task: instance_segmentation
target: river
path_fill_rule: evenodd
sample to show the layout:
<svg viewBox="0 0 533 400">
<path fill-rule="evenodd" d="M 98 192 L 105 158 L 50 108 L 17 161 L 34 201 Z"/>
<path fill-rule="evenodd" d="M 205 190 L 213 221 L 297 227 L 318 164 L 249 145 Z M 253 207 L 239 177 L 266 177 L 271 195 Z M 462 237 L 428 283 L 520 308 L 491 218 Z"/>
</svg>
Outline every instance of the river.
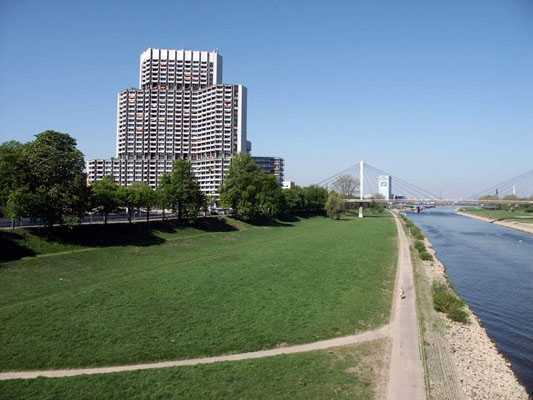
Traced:
<svg viewBox="0 0 533 400">
<path fill-rule="evenodd" d="M 458 215 L 452 209 L 438 208 L 424 211 L 420 214 L 409 214 L 409 216 L 425 233 L 435 249 L 439 258 L 446 267 L 449 278 L 456 290 L 482 322 L 488 334 L 495 342 L 500 351 L 511 361 L 512 367 L 520 381 L 524 384 L 529 395 L 533 395 L 533 235 L 485 222 Z"/>
</svg>

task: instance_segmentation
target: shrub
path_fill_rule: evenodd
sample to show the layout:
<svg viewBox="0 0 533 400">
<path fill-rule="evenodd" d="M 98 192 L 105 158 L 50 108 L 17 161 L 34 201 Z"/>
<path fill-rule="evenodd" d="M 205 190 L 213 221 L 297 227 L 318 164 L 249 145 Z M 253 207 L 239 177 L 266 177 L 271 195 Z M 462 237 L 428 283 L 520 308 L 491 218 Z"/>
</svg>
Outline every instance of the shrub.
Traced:
<svg viewBox="0 0 533 400">
<path fill-rule="evenodd" d="M 433 256 L 426 250 L 422 250 L 424 251 L 419 251 L 420 258 L 424 261 L 433 261 Z"/>
<path fill-rule="evenodd" d="M 460 308 L 455 308 L 451 309 L 448 313 L 448 317 L 454 321 L 458 322 L 465 323 L 465 324 L 469 322 L 467 312 L 462 307 Z"/>
<path fill-rule="evenodd" d="M 434 282 L 432 289 L 434 308 L 437 311 L 445 313 L 449 318 L 455 321 L 464 323 L 468 323 L 468 316 L 465 310 L 464 311 L 465 303 L 460 298 L 456 296 L 450 288 L 445 283 L 438 283 Z"/>
<path fill-rule="evenodd" d="M 416 240 L 414 246 L 416 249 L 417 250 L 420 252 L 426 251 L 426 248 L 424 242 L 420 240 Z"/>
</svg>

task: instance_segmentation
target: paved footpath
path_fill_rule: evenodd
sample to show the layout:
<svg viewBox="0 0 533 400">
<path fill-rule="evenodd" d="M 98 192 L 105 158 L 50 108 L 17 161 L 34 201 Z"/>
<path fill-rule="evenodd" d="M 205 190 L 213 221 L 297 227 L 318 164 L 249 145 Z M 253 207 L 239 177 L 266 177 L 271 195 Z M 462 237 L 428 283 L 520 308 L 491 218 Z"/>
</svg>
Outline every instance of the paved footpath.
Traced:
<svg viewBox="0 0 533 400">
<path fill-rule="evenodd" d="M 395 215 L 398 233 L 398 274 L 395 289 L 393 309 L 393 318 L 391 323 L 392 349 L 387 398 L 389 400 L 422 400 L 426 398 L 424 374 L 420 351 L 420 340 L 416 306 L 416 299 L 413 274 L 413 268 L 410 251 L 410 244 L 399 218 Z M 403 288 L 406 298 L 400 299 L 400 292 Z"/>
</svg>

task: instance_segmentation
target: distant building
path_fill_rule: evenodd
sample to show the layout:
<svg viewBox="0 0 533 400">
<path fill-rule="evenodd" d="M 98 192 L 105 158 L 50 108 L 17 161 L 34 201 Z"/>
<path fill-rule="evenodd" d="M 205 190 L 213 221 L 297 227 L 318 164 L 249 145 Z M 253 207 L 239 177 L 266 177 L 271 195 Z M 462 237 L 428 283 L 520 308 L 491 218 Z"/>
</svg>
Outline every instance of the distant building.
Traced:
<svg viewBox="0 0 533 400">
<path fill-rule="evenodd" d="M 117 113 L 116 158 L 87 161 L 87 170 L 89 183 L 110 175 L 121 185 L 129 185 L 135 182 L 145 182 L 154 188 L 158 186 L 161 176 L 172 171 L 175 160 L 182 159 L 191 161 L 193 171 L 204 193 L 216 196 L 234 155 L 247 152 L 246 117 L 247 92 L 245 86 L 222 83 L 222 56 L 216 51 L 150 49 L 141 53 L 140 62 L 139 88 L 124 89 L 118 94 Z"/>
<path fill-rule="evenodd" d="M 284 179 L 284 159 L 277 157 L 255 157 L 254 155 L 253 159 L 259 167 L 268 173 L 275 175 L 280 186 Z"/>
<path fill-rule="evenodd" d="M 382 175 L 378 176 L 378 193 L 383 196 L 385 200 L 390 200 L 392 197 L 392 183 L 391 176 L 387 175 Z"/>
<path fill-rule="evenodd" d="M 295 187 L 296 186 L 294 181 L 287 180 L 283 180 L 285 181 L 282 181 L 282 189 L 291 189 Z"/>
</svg>

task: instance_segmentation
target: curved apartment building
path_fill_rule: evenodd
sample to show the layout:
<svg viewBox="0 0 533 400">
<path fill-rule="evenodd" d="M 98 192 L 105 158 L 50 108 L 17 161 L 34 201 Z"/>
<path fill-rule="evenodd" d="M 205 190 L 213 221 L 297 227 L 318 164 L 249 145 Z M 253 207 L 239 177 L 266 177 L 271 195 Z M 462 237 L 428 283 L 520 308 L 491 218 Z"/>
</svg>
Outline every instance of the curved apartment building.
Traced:
<svg viewBox="0 0 533 400">
<path fill-rule="evenodd" d="M 139 88 L 125 89 L 118 94 L 117 112 L 116 157 L 106 160 L 90 160 L 87 165 L 89 183 L 111 174 L 121 186 L 143 181 L 156 188 L 162 175 L 171 172 L 175 159 L 189 159 L 203 192 L 216 197 L 232 156 L 238 153 L 247 152 L 246 129 L 246 88 L 241 85 L 222 84 L 222 56 L 217 52 L 157 49 L 148 49 L 141 54 L 140 65 Z"/>
</svg>

